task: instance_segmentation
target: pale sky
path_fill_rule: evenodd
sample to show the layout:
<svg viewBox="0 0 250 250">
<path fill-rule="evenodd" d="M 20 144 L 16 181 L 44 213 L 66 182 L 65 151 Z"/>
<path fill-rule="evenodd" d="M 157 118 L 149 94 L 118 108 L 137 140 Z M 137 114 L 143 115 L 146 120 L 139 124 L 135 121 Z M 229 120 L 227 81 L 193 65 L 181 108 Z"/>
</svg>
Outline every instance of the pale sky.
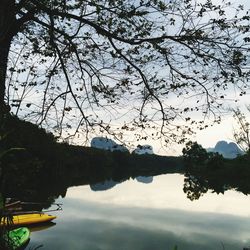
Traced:
<svg viewBox="0 0 250 250">
<path fill-rule="evenodd" d="M 237 125 L 233 119 L 231 114 L 222 115 L 222 120 L 221 124 L 216 124 L 213 126 L 201 131 L 197 131 L 197 133 L 190 138 L 194 141 L 196 141 L 204 147 L 206 148 L 210 147 L 214 147 L 217 142 L 221 140 L 229 141 L 234 141 L 233 134 L 233 129 L 237 127 Z M 181 155 L 181 152 L 184 145 L 172 144 L 166 147 L 159 141 L 155 141 L 151 140 L 134 142 L 134 137 L 128 134 L 123 136 L 126 141 L 133 141 L 134 146 L 131 146 L 130 151 L 131 151 L 135 148 L 137 144 L 149 144 L 153 146 L 154 152 L 155 154 L 164 155 Z M 250 91 L 248 90 L 247 94 L 242 97 L 236 96 L 232 96 L 232 99 L 238 99 L 238 101 L 235 105 L 234 101 L 228 103 L 228 107 L 239 107 L 243 108 L 250 103 L 249 101 L 250 95 Z M 246 9 L 250 9 L 250 0 L 240 0 L 238 1 L 231 1 L 231 3 L 236 3 L 236 6 L 243 4 Z M 213 2 L 219 4 L 223 2 L 220 0 L 213 1 Z M 250 114 L 246 113 L 244 114 L 248 115 L 250 121 Z M 106 137 L 111 138 L 110 135 Z"/>
<path fill-rule="evenodd" d="M 236 128 L 236 125 L 233 120 L 231 115 L 227 114 L 222 116 L 222 120 L 221 124 L 217 124 L 213 126 L 201 131 L 197 131 L 197 134 L 192 136 L 191 139 L 194 141 L 196 141 L 206 148 L 215 146 L 216 142 L 220 140 L 233 141 L 233 128 Z M 124 139 L 127 141 L 134 141 L 134 145 L 129 149 L 132 150 L 138 144 L 148 144 L 152 145 L 155 153 L 162 155 L 180 155 L 182 149 L 184 145 L 176 145 L 172 144 L 167 147 L 163 146 L 160 141 L 135 141 L 134 136 L 132 131 L 130 135 L 124 135 Z M 250 103 L 249 100 L 250 95 L 250 91 L 248 90 L 247 94 L 241 98 L 233 97 L 239 100 L 235 107 L 239 106 L 239 107 L 243 108 Z M 241 0 L 237 1 L 231 1 L 232 3 L 236 3 L 236 5 L 243 4 L 245 7 L 245 9 L 250 9 L 250 0 Z M 41 97 L 35 92 L 31 92 L 29 98 L 29 102 L 37 100 Z M 78 138 L 74 138 L 74 143 L 81 145 L 84 139 L 85 135 L 83 134 Z M 223 2 L 220 0 L 212 1 L 219 4 Z M 236 104 L 232 101 L 232 102 L 227 104 L 230 106 Z M 246 114 L 250 120 L 250 114 L 245 113 Z M 97 134 L 94 136 L 102 136 L 101 134 Z M 167 101 L 173 101 L 168 99 Z M 175 104 L 177 102 L 174 100 Z"/>
<path fill-rule="evenodd" d="M 222 116 L 222 120 L 221 124 L 217 124 L 213 126 L 201 131 L 197 131 L 197 134 L 192 137 L 194 141 L 196 141 L 204 147 L 206 148 L 210 147 L 214 147 L 217 142 L 221 140 L 229 141 L 234 141 L 233 134 L 233 130 L 238 127 L 234 120 L 230 114 Z M 153 145 L 155 153 L 162 155 L 180 155 L 183 145 L 172 145 L 168 148 L 164 148 L 157 142 L 151 142 L 151 145 Z M 248 118 L 249 123 L 250 121 L 250 113 L 245 110 L 245 106 L 250 104 L 250 90 L 248 90 L 246 95 L 238 99 L 238 103 L 235 105 L 234 101 L 230 105 L 231 107 L 240 107 L 247 112 L 244 113 Z M 250 9 L 250 0 L 239 0 L 237 1 L 229 1 L 233 4 L 236 3 L 236 6 L 243 4 L 246 9 Z M 213 2 L 218 4 L 222 3 L 222 0 L 214 0 Z"/>
</svg>

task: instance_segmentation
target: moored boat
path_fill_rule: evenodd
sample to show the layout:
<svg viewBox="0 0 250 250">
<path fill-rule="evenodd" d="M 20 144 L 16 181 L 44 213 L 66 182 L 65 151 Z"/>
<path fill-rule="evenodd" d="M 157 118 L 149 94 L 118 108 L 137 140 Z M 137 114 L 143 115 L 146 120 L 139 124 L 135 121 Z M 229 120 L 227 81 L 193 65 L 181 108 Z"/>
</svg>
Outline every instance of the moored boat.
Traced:
<svg viewBox="0 0 250 250">
<path fill-rule="evenodd" d="M 24 227 L 22 227 L 12 230 L 10 230 L 6 235 L 6 240 L 13 250 L 18 249 L 23 246 L 29 241 L 30 235 L 30 230 L 28 228 Z"/>
<path fill-rule="evenodd" d="M 11 221 L 13 225 L 27 225 L 39 223 L 48 222 L 53 220 L 57 217 L 55 216 L 44 213 L 26 213 L 28 214 L 23 214 L 13 215 L 11 219 L 13 221 Z M 2 218 L 0 225 L 3 226 L 1 225 L 7 224 L 7 218 Z"/>
</svg>

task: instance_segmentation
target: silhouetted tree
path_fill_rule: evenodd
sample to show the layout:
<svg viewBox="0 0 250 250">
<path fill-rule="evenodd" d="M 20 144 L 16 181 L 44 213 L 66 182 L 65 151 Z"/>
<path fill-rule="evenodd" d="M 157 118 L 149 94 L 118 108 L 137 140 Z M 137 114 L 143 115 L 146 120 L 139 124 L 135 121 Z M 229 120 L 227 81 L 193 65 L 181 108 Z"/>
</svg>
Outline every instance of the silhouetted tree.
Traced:
<svg viewBox="0 0 250 250">
<path fill-rule="evenodd" d="M 188 141 L 190 142 L 186 143 L 186 147 L 182 149 L 183 154 L 184 162 L 188 167 L 191 166 L 202 166 L 206 164 L 208 159 L 209 159 L 209 155 L 205 149 L 200 145 L 196 142 Z"/>
<path fill-rule="evenodd" d="M 238 129 L 235 129 L 234 132 L 234 138 L 236 142 L 239 146 L 244 152 L 249 152 L 250 154 L 250 124 L 247 119 L 245 115 L 241 112 L 239 108 L 234 110 L 233 109 L 234 117 L 238 125 Z M 250 107 L 249 105 L 248 110 L 250 113 Z"/>
<path fill-rule="evenodd" d="M 91 1 L 74 0 L 70 1 L 46 0 L 0 0 L 0 111 L 1 115 L 9 111 L 9 105 L 17 115 L 21 110 L 23 117 L 39 124 L 52 126 L 60 137 L 63 133 L 63 129 L 72 129 L 72 124 L 76 126 L 72 134 L 77 134 L 81 129 L 86 133 L 97 126 L 103 131 L 122 136 L 121 129 L 117 134 L 113 129 L 111 121 L 127 113 L 132 103 L 128 118 L 120 128 L 128 130 L 150 128 L 160 128 L 159 133 L 149 135 L 157 138 L 161 135 L 165 135 L 167 140 L 177 140 L 175 131 L 176 125 L 182 137 L 191 132 L 190 125 L 196 123 L 191 121 L 189 112 L 199 111 L 206 117 L 213 113 L 215 121 L 220 121 L 215 111 L 222 105 L 227 89 L 232 87 L 241 91 L 248 87 L 248 75 L 247 64 L 249 49 L 249 16 L 240 4 L 236 9 L 231 8 L 230 3 L 224 1 L 219 5 L 215 5 L 209 0 L 205 1 L 177 0 L 172 1 L 158 0 L 153 1 L 147 0 L 134 1 L 126 0 Z M 170 105 L 170 98 L 195 101 L 193 105 L 178 105 Z M 178 126 L 172 122 L 179 117 L 187 123 L 184 127 Z M 140 133 L 136 133 L 137 138 L 148 137 Z M 31 99 L 24 99 L 34 89 Z M 203 121 L 196 124 L 203 128 Z M 230 17 L 230 10 L 234 12 Z"/>
</svg>

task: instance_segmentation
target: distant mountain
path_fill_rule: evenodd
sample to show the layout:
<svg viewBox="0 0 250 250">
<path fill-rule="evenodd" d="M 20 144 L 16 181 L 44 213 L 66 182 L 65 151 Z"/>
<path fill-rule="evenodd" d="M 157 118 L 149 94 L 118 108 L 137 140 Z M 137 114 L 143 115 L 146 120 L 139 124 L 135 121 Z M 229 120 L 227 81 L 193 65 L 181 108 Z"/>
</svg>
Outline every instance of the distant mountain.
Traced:
<svg viewBox="0 0 250 250">
<path fill-rule="evenodd" d="M 223 155 L 224 158 L 228 158 L 231 159 L 235 158 L 239 155 L 242 155 L 243 153 L 243 152 L 235 143 L 231 142 L 229 143 L 225 141 L 218 141 L 214 148 L 208 148 L 207 151 L 210 152 L 216 152 L 222 155 Z"/>
<path fill-rule="evenodd" d="M 101 149 L 108 150 L 113 152 L 114 151 L 129 152 L 129 151 L 124 145 L 118 144 L 114 141 L 111 139 L 106 138 L 102 137 L 96 137 L 91 140 L 91 147 Z"/>
<path fill-rule="evenodd" d="M 152 146 L 148 145 L 138 145 L 137 147 L 132 153 L 140 155 L 145 154 L 154 154 L 153 151 L 153 150 Z"/>
</svg>

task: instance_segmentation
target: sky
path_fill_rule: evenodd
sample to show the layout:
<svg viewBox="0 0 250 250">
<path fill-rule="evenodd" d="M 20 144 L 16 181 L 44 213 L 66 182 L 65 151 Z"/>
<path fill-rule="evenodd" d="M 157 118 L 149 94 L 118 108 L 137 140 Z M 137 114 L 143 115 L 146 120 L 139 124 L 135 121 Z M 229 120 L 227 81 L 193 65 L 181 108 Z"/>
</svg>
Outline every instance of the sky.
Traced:
<svg viewBox="0 0 250 250">
<path fill-rule="evenodd" d="M 210 147 L 214 147 L 217 142 L 221 140 L 224 140 L 229 142 L 232 141 L 234 142 L 233 133 L 234 129 L 238 130 L 237 129 L 237 124 L 233 118 L 231 114 L 224 114 L 226 115 L 222 116 L 222 120 L 221 124 L 217 124 L 213 126 L 201 131 L 198 131 L 194 138 L 201 145 L 206 148 Z M 238 107 L 245 111 L 245 114 L 248 118 L 249 123 L 250 121 L 250 116 L 249 112 L 246 111 L 245 107 L 250 104 L 250 90 L 248 90 L 246 95 L 238 99 L 239 100 L 235 107 Z M 250 1 L 248 0 L 240 0 L 238 1 L 231 1 L 231 3 L 236 3 L 236 6 L 242 4 L 244 5 L 245 9 L 250 9 Z M 176 147 L 176 154 L 180 153 L 180 148 Z M 214 2 L 219 4 L 223 1 L 219 0 L 215 0 Z M 233 102 L 232 105 L 234 106 Z"/>
<path fill-rule="evenodd" d="M 238 129 L 238 125 L 231 113 L 226 114 L 222 115 L 222 122 L 219 124 L 214 124 L 213 126 L 209 127 L 206 129 L 201 131 L 197 131 L 195 135 L 193 136 L 193 140 L 198 142 L 200 144 L 205 148 L 214 147 L 218 141 L 224 140 L 228 142 L 235 142 L 235 140 L 233 136 L 233 132 Z M 249 111 L 247 111 L 245 107 L 249 105 L 250 91 L 248 91 L 246 95 L 240 99 L 239 103 L 240 104 L 235 107 L 239 107 L 245 114 L 249 122 L 250 122 L 250 115 Z M 177 155 L 179 154 L 181 149 L 176 147 L 176 151 Z"/>
<path fill-rule="evenodd" d="M 218 141 L 223 140 L 230 142 L 235 142 L 233 136 L 233 132 L 238 126 L 230 113 L 222 115 L 222 122 L 206 129 L 201 131 L 196 131 L 196 134 L 191 137 L 192 141 L 196 141 L 200 144 L 205 148 L 214 147 Z M 173 144 L 169 145 L 169 147 L 163 147 L 159 142 L 151 141 L 150 143 L 153 147 L 155 153 L 162 155 L 181 155 L 181 150 L 182 152 L 183 145 L 179 145 Z M 238 98 L 238 102 L 235 106 L 235 102 L 229 103 L 229 107 L 238 107 L 243 110 L 244 113 L 250 123 L 250 114 L 245 107 L 250 104 L 250 90 L 248 90 L 246 95 L 242 97 Z M 241 4 L 244 5 L 245 10 L 250 8 L 250 0 L 239 0 L 237 1 L 229 1 L 233 4 L 237 6 Z M 214 0 L 213 3 L 221 4 L 223 0 Z"/>
<path fill-rule="evenodd" d="M 214 147 L 218 141 L 224 140 L 228 142 L 235 142 L 233 135 L 233 130 L 237 130 L 238 126 L 230 113 L 226 113 L 221 116 L 222 120 L 220 124 L 216 124 L 204 130 L 200 131 L 196 130 L 196 134 L 190 137 L 193 141 L 197 141 L 200 144 L 205 148 Z M 141 140 L 141 144 L 148 144 L 152 145 L 156 154 L 163 155 L 182 155 L 182 149 L 184 145 L 170 144 L 166 147 L 162 145 L 159 141 L 149 141 L 146 143 Z M 235 107 L 233 108 L 239 107 L 244 113 L 250 123 L 250 114 L 245 107 L 250 104 L 250 90 L 248 90 L 246 95 L 242 97 L 237 97 L 233 96 L 233 98 L 239 99 L 236 105 L 233 101 L 228 103 L 228 107 Z M 240 0 L 238 1 L 231 1 L 232 4 L 236 3 L 236 6 L 243 4 L 245 9 L 250 9 L 250 0 Z M 223 2 L 220 0 L 213 0 L 214 3 L 220 4 Z"/>
<path fill-rule="evenodd" d="M 216 142 L 221 140 L 232 141 L 234 140 L 233 135 L 233 131 L 237 126 L 233 119 L 231 114 L 223 114 L 221 123 L 213 126 L 201 131 L 196 130 L 196 134 L 190 137 L 191 140 L 196 141 L 206 148 L 215 146 Z M 133 142 L 133 145 L 129 148 L 131 151 L 135 148 L 137 144 L 148 144 L 152 145 L 155 153 L 162 155 L 180 155 L 182 149 L 184 145 L 178 145 L 173 143 L 166 146 L 162 144 L 162 141 L 155 141 L 151 140 L 145 141 L 135 141 L 134 132 L 129 133 L 124 135 L 123 139 L 127 142 Z M 240 98 L 237 96 L 232 96 L 232 99 L 238 99 L 238 101 L 235 107 L 239 107 L 244 110 L 246 105 L 249 104 L 250 91 L 248 90 L 247 94 Z M 246 9 L 250 9 L 250 0 L 240 0 L 238 1 L 230 1 L 236 3 L 237 5 L 242 4 L 244 5 Z M 35 92 L 31 92 L 29 95 L 29 101 L 33 102 L 37 99 L 42 98 Z M 85 135 L 83 133 L 79 138 L 75 138 L 73 142 L 75 144 L 79 144 L 81 145 Z M 90 145 L 91 136 L 102 136 L 99 134 L 91 134 L 90 139 L 86 145 Z M 214 0 L 214 2 L 218 4 L 222 3 L 222 1 Z M 233 101 L 228 103 L 228 107 L 232 104 L 235 105 Z M 250 114 L 246 113 L 246 114 L 250 120 Z M 174 100 L 175 105 L 178 105 L 176 100 Z M 95 110 L 97 114 L 99 112 Z M 199 117 L 196 118 L 199 119 Z"/>
</svg>

